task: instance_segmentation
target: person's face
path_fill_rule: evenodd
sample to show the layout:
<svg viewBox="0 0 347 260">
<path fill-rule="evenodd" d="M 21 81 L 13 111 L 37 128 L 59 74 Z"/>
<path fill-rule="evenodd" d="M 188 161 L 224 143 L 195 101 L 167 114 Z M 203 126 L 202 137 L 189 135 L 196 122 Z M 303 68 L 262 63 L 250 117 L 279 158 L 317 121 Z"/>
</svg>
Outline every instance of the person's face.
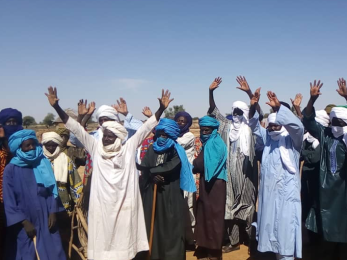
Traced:
<svg viewBox="0 0 347 260">
<path fill-rule="evenodd" d="M 63 140 L 61 147 L 62 145 L 62 147 L 66 147 L 69 140 L 69 136 L 67 135 L 61 135 L 61 137 Z"/>
<path fill-rule="evenodd" d="M 179 117 L 176 121 L 176 122 L 179 126 L 180 127 L 184 127 L 187 123 L 187 119 L 184 117 L 183 116 Z"/>
<path fill-rule="evenodd" d="M 275 131 L 280 131 L 282 127 L 281 125 L 273 124 L 274 123 L 269 123 L 268 128 L 267 126 L 267 130 L 270 132 Z"/>
<path fill-rule="evenodd" d="M 168 137 L 168 135 L 163 131 L 159 131 L 158 136 L 159 137 L 163 137 L 161 138 L 167 139 Z"/>
<path fill-rule="evenodd" d="M 344 127 L 347 126 L 347 123 L 343 121 L 343 120 L 339 118 L 333 117 L 332 120 L 331 125 L 334 126 Z"/>
<path fill-rule="evenodd" d="M 5 136 L 5 132 L 3 127 L 0 123 L 0 138 L 4 138 Z"/>
<path fill-rule="evenodd" d="M 233 116 L 242 116 L 243 115 L 243 111 L 240 109 L 239 108 L 235 108 L 233 112 Z"/>
<path fill-rule="evenodd" d="M 208 135 L 212 133 L 213 131 L 214 130 L 210 127 L 209 127 L 204 126 L 200 127 L 200 135 Z"/>
<path fill-rule="evenodd" d="M 17 124 L 17 120 L 14 118 L 10 118 L 6 121 L 5 125 L 10 126 L 18 125 Z"/>
<path fill-rule="evenodd" d="M 99 119 L 99 124 L 101 127 L 103 123 L 109 121 L 116 121 L 114 120 L 113 120 L 105 116 L 101 117 Z"/>
<path fill-rule="evenodd" d="M 103 133 L 103 139 L 102 137 L 103 146 L 106 146 L 114 144 L 117 138 L 117 137 L 114 133 L 107 129 L 105 129 Z"/>
<path fill-rule="evenodd" d="M 34 139 L 29 139 L 24 141 L 23 141 L 21 145 L 21 150 L 24 152 L 28 152 L 32 150 L 35 150 L 36 148 L 36 143 Z"/>
<path fill-rule="evenodd" d="M 58 144 L 54 143 L 56 142 L 50 141 L 46 143 L 45 142 L 44 146 L 52 155 L 56 150 L 58 146 Z"/>
</svg>

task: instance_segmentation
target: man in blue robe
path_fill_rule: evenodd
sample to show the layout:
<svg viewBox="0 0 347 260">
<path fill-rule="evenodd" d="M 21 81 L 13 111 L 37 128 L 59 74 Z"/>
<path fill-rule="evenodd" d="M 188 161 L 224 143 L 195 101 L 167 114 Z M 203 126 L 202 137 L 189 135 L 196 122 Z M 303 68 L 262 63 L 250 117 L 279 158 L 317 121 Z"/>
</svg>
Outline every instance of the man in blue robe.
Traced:
<svg viewBox="0 0 347 260">
<path fill-rule="evenodd" d="M 285 260 L 292 260 L 296 257 L 301 258 L 302 254 L 301 221 L 300 177 L 299 168 L 300 151 L 302 147 L 304 128 L 300 120 L 285 106 L 281 104 L 273 92 L 267 92 L 269 102 L 266 103 L 271 106 L 274 112 L 268 117 L 269 124 L 267 129 L 261 127 L 258 119 L 259 115 L 256 111 L 256 107 L 259 101 L 260 95 L 260 89 L 257 89 L 251 100 L 250 115 L 250 126 L 253 132 L 264 147 L 262 158 L 260 177 L 259 197 L 257 227 L 258 249 L 261 252 L 270 251 L 276 253 L 277 259 Z"/>
<path fill-rule="evenodd" d="M 56 219 L 55 214 L 58 210 L 57 200 L 56 200 L 58 193 L 54 175 L 49 161 L 45 158 L 36 138 L 35 132 L 31 130 L 22 130 L 13 134 L 9 139 L 9 147 L 14 157 L 6 167 L 4 172 L 3 185 L 3 194 L 8 230 L 6 253 L 5 259 L 10 260 L 36 260 L 36 252 L 42 260 L 65 260 L 66 258 L 62 247 L 61 240 L 57 227 L 55 224 Z M 35 251 L 34 237 L 36 241 L 36 251 Z"/>
</svg>

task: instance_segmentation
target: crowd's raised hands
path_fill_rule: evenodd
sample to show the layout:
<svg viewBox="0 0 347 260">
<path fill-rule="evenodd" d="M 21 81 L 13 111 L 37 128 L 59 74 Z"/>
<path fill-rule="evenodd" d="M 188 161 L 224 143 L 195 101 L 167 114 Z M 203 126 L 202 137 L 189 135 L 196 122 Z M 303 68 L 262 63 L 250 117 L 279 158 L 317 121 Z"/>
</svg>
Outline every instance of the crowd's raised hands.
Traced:
<svg viewBox="0 0 347 260">
<path fill-rule="evenodd" d="M 338 88 L 337 90 L 336 90 L 340 96 L 344 97 L 347 101 L 347 93 L 346 80 L 343 78 L 339 78 L 338 82 L 337 80 Z"/>
</svg>

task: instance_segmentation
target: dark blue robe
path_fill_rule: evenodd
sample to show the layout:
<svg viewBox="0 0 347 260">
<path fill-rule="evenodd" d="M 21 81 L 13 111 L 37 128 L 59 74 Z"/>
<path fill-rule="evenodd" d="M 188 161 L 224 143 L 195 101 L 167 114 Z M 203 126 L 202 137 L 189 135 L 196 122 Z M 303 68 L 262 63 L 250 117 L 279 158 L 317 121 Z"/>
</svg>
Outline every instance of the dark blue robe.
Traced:
<svg viewBox="0 0 347 260">
<path fill-rule="evenodd" d="M 32 260 L 37 259 L 33 242 L 27 235 L 21 223 L 25 219 L 29 221 L 34 225 L 36 230 L 37 248 L 38 253 L 41 260 L 65 260 L 66 258 L 63 250 L 60 236 L 57 227 L 57 223 L 50 231 L 48 227 L 48 218 L 50 213 L 58 212 L 57 198 L 56 200 L 51 191 L 36 183 L 33 169 L 29 168 L 24 168 L 16 166 L 10 163 L 5 168 L 3 179 L 3 193 L 6 217 L 7 219 L 8 234 L 6 244 L 6 260 Z"/>
</svg>

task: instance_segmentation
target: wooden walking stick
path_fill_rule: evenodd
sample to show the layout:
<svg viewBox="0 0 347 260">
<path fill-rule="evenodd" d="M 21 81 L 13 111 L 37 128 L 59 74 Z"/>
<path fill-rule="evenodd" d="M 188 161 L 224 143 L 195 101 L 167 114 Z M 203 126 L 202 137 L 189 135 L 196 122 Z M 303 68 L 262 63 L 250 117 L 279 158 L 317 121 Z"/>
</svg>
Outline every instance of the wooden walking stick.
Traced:
<svg viewBox="0 0 347 260">
<path fill-rule="evenodd" d="M 37 249 L 36 244 L 36 236 L 34 236 L 33 241 L 34 245 L 37 258 L 37 260 L 41 260 L 40 259 Z"/>
<path fill-rule="evenodd" d="M 156 204 L 157 188 L 157 184 L 154 184 L 153 198 L 152 207 L 151 224 L 150 232 L 149 247 L 149 252 L 148 259 L 150 259 L 152 247 L 153 241 L 154 226 L 155 216 Z"/>
<path fill-rule="evenodd" d="M 300 180 L 302 178 L 302 174 L 304 162 L 304 160 L 300 162 Z"/>
</svg>

